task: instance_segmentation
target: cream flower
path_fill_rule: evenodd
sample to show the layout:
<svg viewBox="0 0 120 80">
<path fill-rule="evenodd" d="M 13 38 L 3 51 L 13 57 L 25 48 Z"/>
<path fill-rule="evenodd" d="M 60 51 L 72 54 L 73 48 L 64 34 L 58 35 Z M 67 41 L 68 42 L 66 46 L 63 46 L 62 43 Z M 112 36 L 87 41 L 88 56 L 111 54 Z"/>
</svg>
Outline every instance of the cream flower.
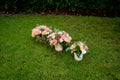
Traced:
<svg viewBox="0 0 120 80">
<path fill-rule="evenodd" d="M 52 38 L 55 39 L 55 35 L 52 35 Z"/>
<path fill-rule="evenodd" d="M 58 34 L 62 35 L 62 32 L 58 32 Z"/>
<path fill-rule="evenodd" d="M 81 52 L 84 48 L 84 44 L 82 42 L 78 42 L 78 44 L 80 48 Z"/>
<path fill-rule="evenodd" d="M 52 32 L 54 33 L 51 33 L 51 34 L 47 36 L 47 38 L 52 37 L 54 40 L 55 38 L 56 33 Z"/>
<path fill-rule="evenodd" d="M 53 41 L 52 40 L 48 42 L 50 42 L 50 45 L 53 45 Z"/>
<path fill-rule="evenodd" d="M 72 50 L 76 48 L 76 45 L 74 44 L 69 48 Z"/>
<path fill-rule="evenodd" d="M 41 28 L 42 27 L 38 26 L 35 28 L 40 30 Z"/>
<path fill-rule="evenodd" d="M 42 25 L 40 26 L 42 30 L 43 29 L 44 29 L 48 26 Z"/>
<path fill-rule="evenodd" d="M 43 35 L 47 35 L 49 33 L 47 31 L 43 31 L 42 34 Z"/>
<path fill-rule="evenodd" d="M 34 29 L 36 28 L 32 29 L 32 37 L 34 37 L 40 34 L 42 32 L 38 29 Z"/>
<path fill-rule="evenodd" d="M 85 45 L 84 48 L 86 50 L 88 50 L 88 46 Z"/>
<path fill-rule="evenodd" d="M 88 52 L 86 50 L 82 50 L 82 54 L 86 54 Z"/>
<path fill-rule="evenodd" d="M 61 38 L 58 40 L 61 42 L 63 42 L 63 39 Z"/>
<path fill-rule="evenodd" d="M 64 40 L 65 42 L 70 43 L 71 39 L 70 41 L 70 38 L 64 38 Z"/>
</svg>

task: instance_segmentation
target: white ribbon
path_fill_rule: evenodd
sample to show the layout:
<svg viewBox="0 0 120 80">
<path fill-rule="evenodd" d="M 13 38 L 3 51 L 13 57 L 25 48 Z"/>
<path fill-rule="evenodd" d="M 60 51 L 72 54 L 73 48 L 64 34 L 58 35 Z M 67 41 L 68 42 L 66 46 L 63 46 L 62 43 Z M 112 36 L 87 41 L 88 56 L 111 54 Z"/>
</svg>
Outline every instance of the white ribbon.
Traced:
<svg viewBox="0 0 120 80">
<path fill-rule="evenodd" d="M 63 48 L 59 43 L 55 45 L 55 50 L 58 51 L 58 52 L 63 50 Z"/>
<path fill-rule="evenodd" d="M 77 56 L 76 52 L 75 54 L 74 52 L 74 59 L 77 61 L 81 61 L 83 59 L 83 55 L 87 53 L 87 51 L 86 50 L 82 50 L 82 54 L 81 52 L 80 56 Z"/>
</svg>

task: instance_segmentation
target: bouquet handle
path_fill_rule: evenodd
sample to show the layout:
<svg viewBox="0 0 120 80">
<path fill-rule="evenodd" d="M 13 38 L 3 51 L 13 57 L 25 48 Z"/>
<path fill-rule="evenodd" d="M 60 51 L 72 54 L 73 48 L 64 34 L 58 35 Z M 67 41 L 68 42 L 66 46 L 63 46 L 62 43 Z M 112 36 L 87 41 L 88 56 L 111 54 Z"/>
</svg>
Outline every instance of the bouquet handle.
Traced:
<svg viewBox="0 0 120 80">
<path fill-rule="evenodd" d="M 83 55 L 87 53 L 87 51 L 83 50 L 82 49 L 82 54 L 81 52 L 80 56 L 76 56 L 78 55 L 75 53 L 74 54 L 74 59 L 77 61 L 81 61 L 83 59 Z"/>
<path fill-rule="evenodd" d="M 83 54 L 79 54 L 81 55 L 79 56 L 78 57 L 76 53 L 74 53 L 74 59 L 77 61 L 81 61 L 83 58 Z"/>
</svg>

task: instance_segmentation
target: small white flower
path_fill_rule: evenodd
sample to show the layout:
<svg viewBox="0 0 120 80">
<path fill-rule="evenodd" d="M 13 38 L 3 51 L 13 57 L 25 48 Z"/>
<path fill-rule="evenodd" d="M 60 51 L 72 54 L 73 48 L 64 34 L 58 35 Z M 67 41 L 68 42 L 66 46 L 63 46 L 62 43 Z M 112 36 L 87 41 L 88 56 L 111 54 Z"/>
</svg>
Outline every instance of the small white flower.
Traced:
<svg viewBox="0 0 120 80">
<path fill-rule="evenodd" d="M 62 32 L 58 32 L 58 34 L 62 35 Z"/>
<path fill-rule="evenodd" d="M 72 50 L 76 48 L 76 45 L 74 44 L 69 48 Z"/>
<path fill-rule="evenodd" d="M 45 27 L 47 27 L 43 25 L 39 26 L 43 29 Z"/>
<path fill-rule="evenodd" d="M 66 34 L 67 37 L 69 37 L 69 34 Z"/>
<path fill-rule="evenodd" d="M 53 45 L 53 41 L 51 39 L 50 44 L 51 45 Z"/>
<path fill-rule="evenodd" d="M 86 54 L 87 52 L 87 51 L 83 49 L 82 52 L 82 54 Z"/>
<path fill-rule="evenodd" d="M 55 35 L 52 35 L 52 38 L 55 39 Z"/>
<path fill-rule="evenodd" d="M 63 42 L 63 39 L 59 38 L 61 39 L 58 41 Z"/>
<path fill-rule="evenodd" d="M 49 32 L 45 33 L 48 34 L 49 34 Z"/>
<path fill-rule="evenodd" d="M 72 40 L 71 36 L 70 38 L 69 36 L 70 42 Z"/>
</svg>

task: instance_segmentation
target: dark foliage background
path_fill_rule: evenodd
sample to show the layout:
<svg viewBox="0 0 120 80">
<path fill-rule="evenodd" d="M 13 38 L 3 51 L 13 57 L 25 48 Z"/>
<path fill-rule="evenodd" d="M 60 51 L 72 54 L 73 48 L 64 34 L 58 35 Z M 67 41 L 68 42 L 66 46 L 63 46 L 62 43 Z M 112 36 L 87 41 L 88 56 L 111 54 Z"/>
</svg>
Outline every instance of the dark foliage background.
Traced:
<svg viewBox="0 0 120 80">
<path fill-rule="evenodd" d="M 52 14 L 50 13 L 59 14 L 68 14 L 83 15 L 87 15 L 104 16 L 120 16 L 120 0 L 0 0 L 0 12 L 5 13 L 41 13 Z"/>
</svg>

